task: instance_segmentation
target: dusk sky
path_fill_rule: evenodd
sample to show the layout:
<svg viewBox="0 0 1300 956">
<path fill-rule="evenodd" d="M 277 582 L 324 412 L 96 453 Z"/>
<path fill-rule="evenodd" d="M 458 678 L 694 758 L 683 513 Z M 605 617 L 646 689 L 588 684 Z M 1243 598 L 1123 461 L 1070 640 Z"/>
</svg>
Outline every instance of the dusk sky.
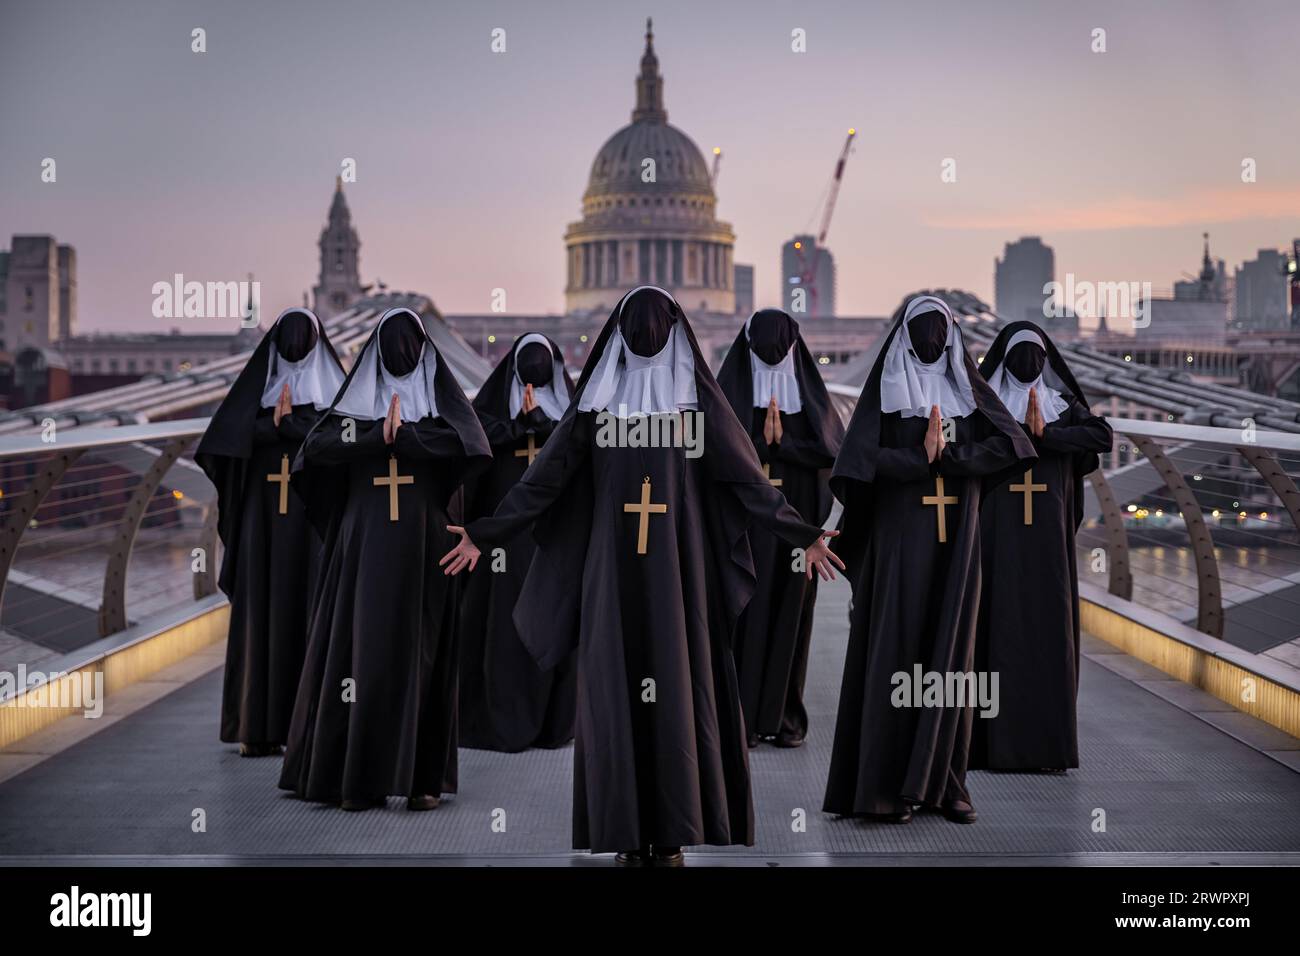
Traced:
<svg viewBox="0 0 1300 956">
<path fill-rule="evenodd" d="M 1300 235 L 1300 97 L 1296 71 L 1300 7 L 1294 0 L 807 2 L 682 0 L 446 3 L 415 0 L 352 2 L 0 0 L 0 247 L 15 233 L 49 233 L 78 249 L 79 329 L 154 329 L 151 286 L 179 272 L 198 281 L 260 280 L 264 315 L 298 303 L 317 278 L 319 237 L 342 159 L 356 158 L 359 180 L 345 189 L 361 241 L 362 280 L 428 294 L 444 312 L 488 312 L 493 288 L 505 288 L 510 313 L 563 310 L 564 227 L 578 216 L 591 161 L 602 142 L 629 120 L 646 16 L 653 16 L 669 120 L 707 150 L 724 148 L 717 213 L 737 231 L 735 260 L 755 265 L 758 306 L 779 302 L 779 245 L 796 232 L 815 228 L 834 161 L 849 125 L 860 130 L 827 242 L 837 260 L 839 313 L 883 315 L 909 290 L 937 286 L 966 288 L 992 301 L 993 264 L 1006 241 L 1036 233 L 1055 248 L 1058 278 L 1147 281 L 1162 290 L 1199 266 L 1203 230 L 1230 267 Z M 190 52 L 194 27 L 207 30 L 207 53 Z M 506 29 L 507 53 L 489 50 L 494 27 Z M 790 52 L 794 28 L 807 30 L 807 53 Z M 57 183 L 41 182 L 43 158 L 57 160 Z M 941 162 L 956 159 L 957 183 L 941 182 Z M 1093 28 L 1106 29 L 1106 53 L 1091 52 Z M 1244 158 L 1257 161 L 1257 183 L 1241 182 Z M 193 332 L 232 323 L 183 320 Z"/>
</svg>

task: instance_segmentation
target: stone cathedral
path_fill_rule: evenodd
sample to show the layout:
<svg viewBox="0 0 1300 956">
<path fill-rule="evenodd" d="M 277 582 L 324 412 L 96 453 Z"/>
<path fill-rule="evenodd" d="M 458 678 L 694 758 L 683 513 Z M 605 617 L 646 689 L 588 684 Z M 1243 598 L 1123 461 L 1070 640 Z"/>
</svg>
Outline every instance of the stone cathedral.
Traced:
<svg viewBox="0 0 1300 956">
<path fill-rule="evenodd" d="M 627 289 L 651 283 L 667 290 L 690 312 L 732 314 L 735 309 L 733 248 L 735 236 L 730 224 L 716 219 L 716 201 L 711 172 L 703 154 L 689 136 L 667 122 L 662 81 L 654 48 L 651 21 L 647 21 L 646 43 L 636 83 L 636 104 L 629 124 L 618 131 L 597 151 L 582 202 L 583 219 L 569 225 L 564 235 L 567 255 L 566 310 L 569 314 L 608 313 Z"/>
</svg>

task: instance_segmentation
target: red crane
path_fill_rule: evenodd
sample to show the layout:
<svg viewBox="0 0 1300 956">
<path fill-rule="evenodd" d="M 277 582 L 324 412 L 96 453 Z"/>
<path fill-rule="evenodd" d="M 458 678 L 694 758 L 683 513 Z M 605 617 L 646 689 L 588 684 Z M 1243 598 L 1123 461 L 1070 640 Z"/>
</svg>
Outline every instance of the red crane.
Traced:
<svg viewBox="0 0 1300 956">
<path fill-rule="evenodd" d="M 846 165 L 856 133 L 856 128 L 850 128 L 837 161 L 824 208 L 820 229 L 816 239 L 816 250 L 823 249 Z M 815 275 L 817 257 L 806 257 L 802 242 L 796 241 L 794 245 L 799 264 L 800 284 L 807 290 L 810 298 L 808 314 L 817 315 Z"/>
</svg>

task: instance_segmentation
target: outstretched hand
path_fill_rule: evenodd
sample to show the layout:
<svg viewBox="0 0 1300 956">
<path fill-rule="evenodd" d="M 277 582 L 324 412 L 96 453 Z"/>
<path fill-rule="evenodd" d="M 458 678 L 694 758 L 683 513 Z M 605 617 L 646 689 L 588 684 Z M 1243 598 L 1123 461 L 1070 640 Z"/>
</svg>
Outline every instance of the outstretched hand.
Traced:
<svg viewBox="0 0 1300 956">
<path fill-rule="evenodd" d="M 837 536 L 841 533 L 837 530 L 824 530 L 818 537 L 814 543 L 805 550 L 805 573 L 807 578 L 811 579 L 814 568 L 823 580 L 834 580 L 834 566 L 845 571 L 845 565 L 840 557 L 829 549 L 829 539 Z"/>
<path fill-rule="evenodd" d="M 939 459 L 946 445 L 943 435 L 943 425 L 938 406 L 932 405 L 927 431 L 924 441 L 924 446 L 927 456 L 928 462 L 933 463 Z"/>
<path fill-rule="evenodd" d="M 459 544 L 439 560 L 439 566 L 444 568 L 444 575 L 454 576 L 467 567 L 472 571 L 475 567 L 481 553 L 472 541 L 463 527 L 448 525 L 447 530 L 460 536 Z"/>
</svg>

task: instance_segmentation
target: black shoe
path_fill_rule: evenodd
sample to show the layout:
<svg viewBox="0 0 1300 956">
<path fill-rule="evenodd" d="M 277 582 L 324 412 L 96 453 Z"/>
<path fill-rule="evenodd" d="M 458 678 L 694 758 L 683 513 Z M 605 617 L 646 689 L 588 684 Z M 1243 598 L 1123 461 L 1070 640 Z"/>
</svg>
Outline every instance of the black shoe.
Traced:
<svg viewBox="0 0 1300 956">
<path fill-rule="evenodd" d="M 776 747 L 789 749 L 801 747 L 805 741 L 805 736 L 801 733 L 782 732 L 776 736 L 772 742 Z"/>
<path fill-rule="evenodd" d="M 653 851 L 653 865 L 657 867 L 684 867 L 684 856 L 679 846 L 669 847 L 654 846 Z"/>
<path fill-rule="evenodd" d="M 615 861 L 617 866 L 635 868 L 647 867 L 651 865 L 652 855 L 648 847 L 643 849 L 621 852 L 616 854 Z"/>
<path fill-rule="evenodd" d="M 947 801 L 942 805 L 942 813 L 951 822 L 963 824 L 973 824 L 978 818 L 978 814 L 969 802 L 961 800 Z"/>
<path fill-rule="evenodd" d="M 904 808 L 903 810 L 891 813 L 869 814 L 863 814 L 864 818 L 873 821 L 894 824 L 906 824 L 911 822 L 913 814 L 911 808 Z"/>
<path fill-rule="evenodd" d="M 749 749 L 754 749 L 758 747 L 760 740 L 759 736 L 753 732 L 747 735 L 747 745 Z"/>
<path fill-rule="evenodd" d="M 427 794 L 408 797 L 407 802 L 407 809 L 411 811 L 424 811 L 437 809 L 440 805 L 440 796 Z"/>
<path fill-rule="evenodd" d="M 241 757 L 254 758 L 266 755 L 266 745 L 254 743 L 240 743 L 239 753 Z"/>
<path fill-rule="evenodd" d="M 265 744 L 263 751 L 262 756 L 282 756 L 284 751 L 283 745 L 276 743 Z"/>
<path fill-rule="evenodd" d="M 356 799 L 346 798 L 340 801 L 340 808 L 346 811 L 355 812 L 368 810 L 386 804 L 386 798 L 380 797 L 379 798 L 361 799 Z"/>
</svg>

